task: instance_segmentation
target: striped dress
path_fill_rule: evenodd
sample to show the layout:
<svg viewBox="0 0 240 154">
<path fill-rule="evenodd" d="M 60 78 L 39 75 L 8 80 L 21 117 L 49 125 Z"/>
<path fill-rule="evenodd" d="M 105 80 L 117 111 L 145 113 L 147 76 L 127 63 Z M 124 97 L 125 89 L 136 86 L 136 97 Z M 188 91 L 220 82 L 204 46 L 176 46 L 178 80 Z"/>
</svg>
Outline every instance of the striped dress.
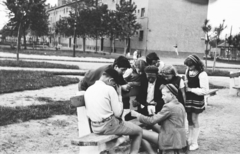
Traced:
<svg viewBox="0 0 240 154">
<path fill-rule="evenodd" d="M 186 92 L 186 102 L 185 106 L 186 112 L 191 113 L 200 113 L 204 111 L 205 109 L 204 96 L 200 96 L 195 94 L 195 93 L 190 92 Z M 188 83 L 188 87 L 191 88 L 199 88 L 200 86 L 199 76 L 201 72 L 198 72 L 190 75 L 189 71 L 189 69 L 187 73 L 186 76 L 187 74 Z"/>
</svg>

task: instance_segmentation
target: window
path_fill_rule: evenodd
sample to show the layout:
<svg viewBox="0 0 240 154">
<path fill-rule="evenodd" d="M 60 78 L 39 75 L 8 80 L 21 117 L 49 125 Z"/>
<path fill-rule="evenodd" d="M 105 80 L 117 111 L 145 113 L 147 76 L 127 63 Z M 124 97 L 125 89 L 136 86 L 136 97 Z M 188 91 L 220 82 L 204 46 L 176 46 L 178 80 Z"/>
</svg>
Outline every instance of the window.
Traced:
<svg viewBox="0 0 240 154">
<path fill-rule="evenodd" d="M 144 31 L 142 30 L 140 30 L 139 35 L 139 41 L 143 41 Z"/>
<path fill-rule="evenodd" d="M 141 17 L 144 17 L 145 12 L 145 8 L 142 8 L 141 11 Z"/>
</svg>

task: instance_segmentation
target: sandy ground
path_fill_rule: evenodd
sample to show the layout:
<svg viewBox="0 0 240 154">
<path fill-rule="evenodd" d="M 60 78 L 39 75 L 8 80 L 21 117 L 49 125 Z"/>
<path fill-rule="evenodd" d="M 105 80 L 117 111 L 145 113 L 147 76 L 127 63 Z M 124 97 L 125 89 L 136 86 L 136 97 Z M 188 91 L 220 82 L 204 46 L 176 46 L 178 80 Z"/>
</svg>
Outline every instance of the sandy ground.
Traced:
<svg viewBox="0 0 240 154">
<path fill-rule="evenodd" d="M 42 120 L 33 120 L 26 122 L 3 126 L 0 127 L 0 154 L 51 154 L 49 153 L 58 154 L 74 154 L 78 153 L 78 147 L 71 145 L 71 139 L 77 137 L 78 133 L 77 124 L 77 116 L 68 116 L 62 115 L 60 116 L 54 116 L 50 118 Z M 229 95 L 229 89 L 220 89 L 217 95 L 213 96 L 209 99 L 209 104 L 206 109 L 206 110 L 200 117 L 200 122 L 201 128 L 199 140 L 200 150 L 188 152 L 191 154 L 239 154 L 240 148 L 240 118 L 239 114 L 240 106 L 240 96 L 233 95 Z M 75 84 L 64 87 L 57 87 L 38 90 L 19 92 L 1 95 L 0 98 L 0 105 L 9 106 L 16 106 L 43 103 L 45 102 L 39 102 L 34 98 L 39 97 L 49 97 L 55 100 L 67 100 L 76 93 L 77 85 Z M 210 81 L 216 84 L 220 84 L 228 88 L 228 78 L 211 78 Z"/>
</svg>

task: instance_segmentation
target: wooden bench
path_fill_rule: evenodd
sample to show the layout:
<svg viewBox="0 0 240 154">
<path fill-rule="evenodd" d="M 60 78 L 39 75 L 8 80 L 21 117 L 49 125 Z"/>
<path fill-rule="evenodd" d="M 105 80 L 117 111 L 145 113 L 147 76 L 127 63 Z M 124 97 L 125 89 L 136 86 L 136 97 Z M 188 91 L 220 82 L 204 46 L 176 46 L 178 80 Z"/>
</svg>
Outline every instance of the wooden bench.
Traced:
<svg viewBox="0 0 240 154">
<path fill-rule="evenodd" d="M 230 82 L 229 89 L 230 87 L 229 94 L 231 95 L 235 95 L 236 93 L 238 97 L 240 90 L 240 71 L 238 72 L 230 72 Z"/>
<path fill-rule="evenodd" d="M 84 93 L 83 91 L 77 96 L 71 97 L 71 105 L 77 107 L 78 125 L 79 137 L 77 137 L 71 141 L 71 144 L 74 145 L 79 146 L 80 152 L 82 154 L 99 154 L 103 151 L 108 150 L 108 151 L 112 150 L 121 144 L 129 140 L 129 136 L 106 135 L 99 135 L 92 133 L 91 132 L 88 118 L 86 112 L 84 100 Z M 135 119 L 130 122 L 132 122 L 140 126 L 144 125 Z"/>
</svg>

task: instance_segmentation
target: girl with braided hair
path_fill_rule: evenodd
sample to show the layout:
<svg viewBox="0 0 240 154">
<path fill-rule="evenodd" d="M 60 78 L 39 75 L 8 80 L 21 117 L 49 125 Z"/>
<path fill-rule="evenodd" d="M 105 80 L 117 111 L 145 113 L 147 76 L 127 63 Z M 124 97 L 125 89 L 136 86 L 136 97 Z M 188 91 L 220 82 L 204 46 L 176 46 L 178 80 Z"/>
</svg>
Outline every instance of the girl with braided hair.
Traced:
<svg viewBox="0 0 240 154">
<path fill-rule="evenodd" d="M 189 150 L 195 150 L 199 148 L 197 140 L 198 140 L 199 132 L 199 122 L 198 118 L 200 113 L 202 113 L 205 109 L 205 103 L 208 99 L 203 97 L 209 89 L 209 81 L 207 73 L 204 70 L 204 66 L 202 62 L 197 55 L 190 55 L 185 59 L 184 64 L 188 67 L 185 74 L 186 99 L 185 108 L 187 113 L 187 117 L 189 125 L 189 133 L 188 140 L 189 146 L 190 144 Z"/>
</svg>

